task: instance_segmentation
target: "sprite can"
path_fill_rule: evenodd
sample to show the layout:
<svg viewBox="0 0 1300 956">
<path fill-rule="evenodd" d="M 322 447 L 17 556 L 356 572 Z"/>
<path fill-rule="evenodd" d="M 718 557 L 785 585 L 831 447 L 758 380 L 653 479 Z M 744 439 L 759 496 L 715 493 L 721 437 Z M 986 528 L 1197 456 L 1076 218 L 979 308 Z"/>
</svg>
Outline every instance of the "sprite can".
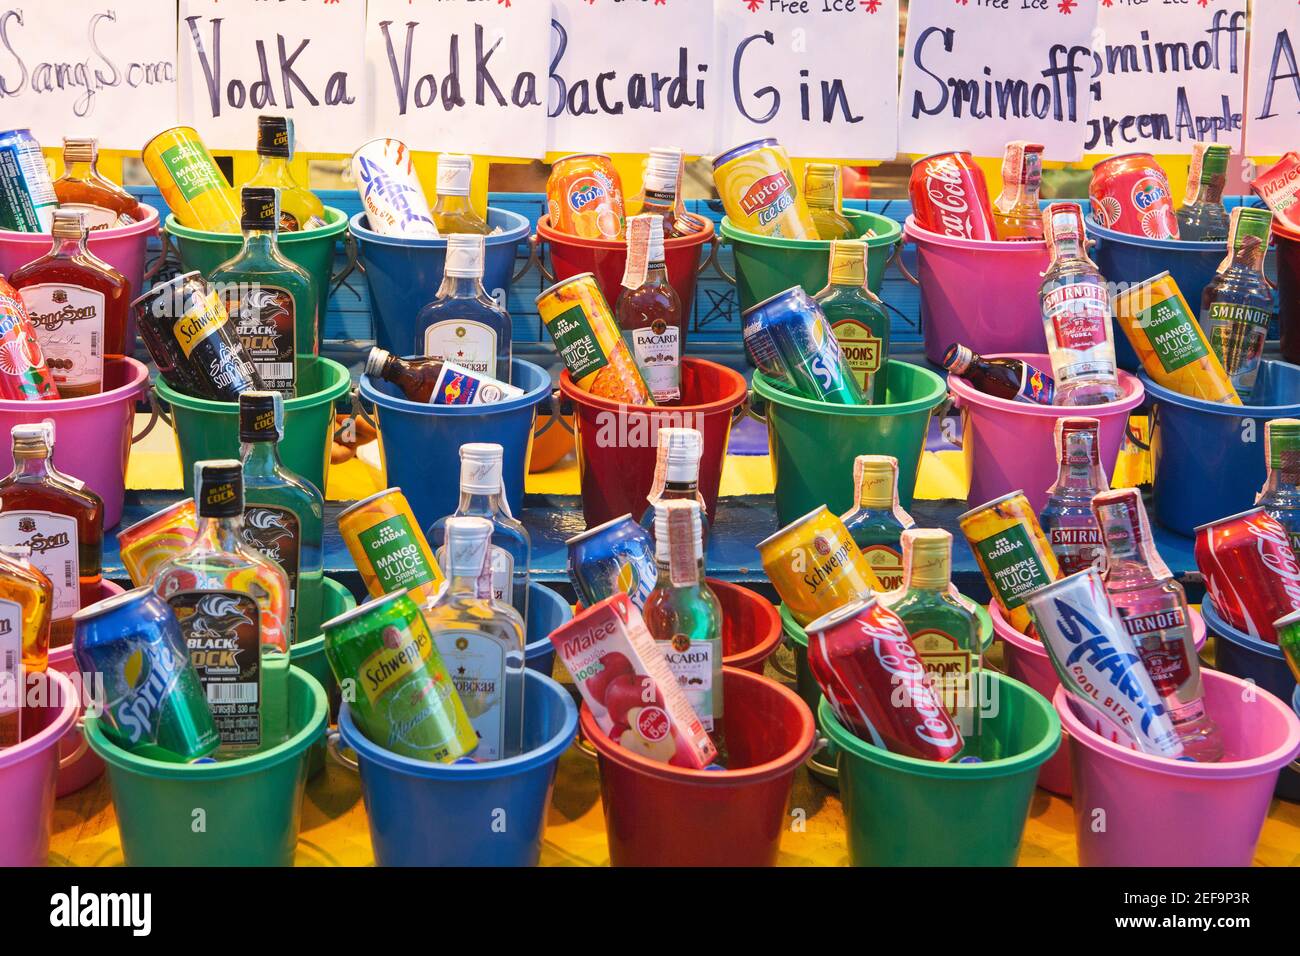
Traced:
<svg viewBox="0 0 1300 956">
<path fill-rule="evenodd" d="M 743 315 L 743 341 L 751 362 L 777 386 L 814 400 L 841 405 L 865 405 L 869 403 L 846 360 L 821 308 L 801 287 L 796 286 L 775 295 L 745 311 Z"/>
</svg>

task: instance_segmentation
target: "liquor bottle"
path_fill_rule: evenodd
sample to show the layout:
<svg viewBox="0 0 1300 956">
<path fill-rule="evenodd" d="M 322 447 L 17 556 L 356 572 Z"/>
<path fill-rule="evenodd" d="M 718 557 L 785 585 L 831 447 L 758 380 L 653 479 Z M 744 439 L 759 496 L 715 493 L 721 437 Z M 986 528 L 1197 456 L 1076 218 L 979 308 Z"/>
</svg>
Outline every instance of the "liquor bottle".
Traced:
<svg viewBox="0 0 1300 956">
<path fill-rule="evenodd" d="M 97 144 L 94 138 L 65 138 L 63 142 L 64 174 L 52 184 L 62 211 L 83 213 L 87 230 L 93 230 L 128 225 L 144 218 L 145 214 L 137 199 L 120 186 L 103 176 L 97 169 Z"/>
<path fill-rule="evenodd" d="M 1226 171 L 1231 148 L 1226 144 L 1195 142 L 1190 160 L 1184 201 L 1176 214 L 1179 239 L 1186 241 L 1222 242 L 1228 238 L 1229 216 L 1221 200 L 1226 181 Z"/>
<path fill-rule="evenodd" d="M 1105 550 L 1103 579 L 1106 592 L 1126 631 L 1132 639 L 1188 756 L 1200 761 L 1217 761 L 1223 757 L 1223 742 L 1216 725 L 1206 710 L 1184 587 L 1175 579 L 1155 549 L 1147 514 L 1139 491 L 1130 488 L 1102 492 L 1094 498 L 1092 506 L 1102 533 Z"/>
<path fill-rule="evenodd" d="M 239 396 L 239 421 L 244 490 L 243 541 L 278 564 L 286 573 L 289 589 L 289 641 L 309 640 L 319 634 L 323 599 L 323 495 L 312 483 L 282 466 L 277 446 L 284 433 L 283 397 L 276 391 L 247 391 Z"/>
<path fill-rule="evenodd" d="M 490 567 L 491 598 L 514 608 L 527 622 L 531 541 L 527 530 L 511 513 L 505 493 L 502 474 L 503 450 L 501 445 L 489 443 L 468 443 L 460 446 L 460 498 L 454 515 L 438 519 L 428 530 L 428 537 L 435 548 L 437 563 L 445 569 L 447 525 L 453 518 L 480 517 L 489 520 L 492 525 Z"/>
<path fill-rule="evenodd" d="M 262 187 L 278 189 L 280 204 L 278 222 L 278 231 L 289 232 L 316 228 L 326 224 L 324 205 L 311 191 L 298 183 L 289 166 L 294 154 L 294 131 L 293 120 L 285 117 L 261 115 L 258 117 L 256 150 L 259 158 L 258 168 L 242 188 Z"/>
<path fill-rule="evenodd" d="M 656 505 L 659 501 L 680 499 L 696 501 L 700 505 L 703 542 L 707 545 L 709 525 L 704 499 L 698 488 L 699 466 L 703 451 L 703 436 L 694 428 L 662 427 L 657 430 L 657 445 L 656 464 L 650 492 L 647 496 L 648 506 L 641 518 L 640 525 L 654 537 Z"/>
<path fill-rule="evenodd" d="M 1056 386 L 1052 377 L 1020 359 L 1008 358 L 985 359 L 966 346 L 953 344 L 946 349 L 942 363 L 946 370 L 967 381 L 980 392 L 1011 401 L 1019 401 L 1032 404 L 1052 405 Z"/>
<path fill-rule="evenodd" d="M 365 362 L 364 374 L 372 379 L 379 378 L 397 385 L 405 397 L 413 402 L 426 403 L 431 401 L 435 387 L 445 363 L 441 358 L 422 357 L 407 359 L 394 355 L 383 349 L 372 347 Z"/>
<path fill-rule="evenodd" d="M 1272 224 L 1272 213 L 1259 207 L 1238 207 L 1233 210 L 1229 225 L 1228 254 L 1220 264 L 1216 274 L 1203 290 L 1200 307 L 1200 324 L 1242 402 L 1248 404 L 1259 369 L 1267 333 L 1274 314 L 1273 289 L 1263 270 Z"/>
<path fill-rule="evenodd" d="M 859 455 L 854 460 L 855 507 L 840 517 L 847 531 L 864 556 L 885 591 L 892 591 L 903 584 L 903 562 L 901 542 L 903 532 L 916 524 L 910 515 L 900 507 L 898 496 L 898 461 L 891 456 Z"/>
<path fill-rule="evenodd" d="M 1039 194 L 1041 185 L 1043 144 L 1024 141 L 1012 141 L 1006 145 L 1002 167 L 1003 190 L 993 204 L 993 217 L 998 239 L 1004 241 L 1041 241 L 1044 237 L 1042 216 L 1039 204 Z"/>
<path fill-rule="evenodd" d="M 48 253 L 11 273 L 10 279 L 25 305 L 61 399 L 102 392 L 105 358 L 121 358 L 125 353 L 126 326 L 132 294 L 130 282 L 117 270 L 88 251 L 83 213 L 56 209 L 52 229 L 53 245 Z"/>
<path fill-rule="evenodd" d="M 525 391 L 478 372 L 472 372 L 454 363 L 426 357 L 407 360 L 393 355 L 385 350 L 372 346 L 364 366 L 364 373 L 373 379 L 383 379 L 396 385 L 409 400 L 422 403 L 451 405 L 489 404 L 523 396 Z"/>
<path fill-rule="evenodd" d="M 725 766 L 722 618 L 721 606 L 705 580 L 700 505 L 688 500 L 659 501 L 655 506 L 657 582 L 641 610 L 645 625 L 661 649 L 673 673 L 719 752 L 718 764 Z"/>
<path fill-rule="evenodd" d="M 237 197 L 196 131 L 192 127 L 180 126 L 162 131 L 147 142 L 141 153 L 143 163 L 162 194 L 165 203 L 180 224 L 193 229 L 223 233 L 238 233 L 240 229 L 240 211 Z"/>
<path fill-rule="evenodd" d="M 887 366 L 890 343 L 889 317 L 880 299 L 867 287 L 867 264 L 868 248 L 865 242 L 832 240 L 827 284 L 814 298 L 821 308 L 840 346 L 845 361 L 871 405 L 886 402 Z"/>
<path fill-rule="evenodd" d="M 1062 576 L 1067 576 L 1083 570 L 1097 562 L 1103 551 L 1101 533 L 1091 507 L 1093 496 L 1109 489 L 1106 474 L 1100 464 L 1100 448 L 1099 421 L 1094 418 L 1058 418 L 1055 428 L 1055 449 L 1059 468 L 1057 480 L 1048 490 L 1048 500 L 1039 516 L 1041 526 L 1057 559 Z"/>
<path fill-rule="evenodd" d="M 30 560 L 30 549 L 23 547 L 0 547 L 0 750 L 22 742 L 22 704 L 27 675 L 46 672 L 50 637 L 50 617 L 54 588 L 49 580 Z"/>
<path fill-rule="evenodd" d="M 1040 302 L 1055 385 L 1055 404 L 1065 406 L 1100 404 L 1117 400 L 1120 396 L 1116 366 L 1109 294 L 1105 279 L 1087 254 L 1084 242 L 1083 215 L 1078 203 L 1051 203 L 1043 212 L 1044 234 L 1049 247 L 1050 264 L 1040 287 Z"/>
<path fill-rule="evenodd" d="M 468 155 L 442 153 L 438 156 L 436 184 L 437 196 L 432 215 L 437 228 L 442 235 L 447 236 L 458 233 L 484 236 L 491 232 L 488 224 L 473 207 L 470 198 L 473 168 L 473 159 Z"/>
<path fill-rule="evenodd" d="M 45 423 L 13 426 L 12 433 L 13 471 L 0 482 L 0 545 L 30 547 L 32 562 L 54 585 L 51 613 L 51 647 L 60 647 L 70 643 L 73 635 L 72 615 L 82 607 L 98 601 L 102 577 L 103 501 L 79 480 L 68 478 L 52 468 L 53 446 Z"/>
<path fill-rule="evenodd" d="M 511 380 L 512 324 L 510 314 L 486 293 L 482 281 L 484 265 L 484 243 L 481 235 L 453 234 L 448 237 L 444 277 L 435 299 L 421 309 L 416 318 L 415 353 L 451 362 L 509 384 Z"/>
<path fill-rule="evenodd" d="M 673 405 L 681 400 L 681 357 L 684 353 L 686 333 L 679 296 L 668 281 L 664 257 L 662 216 L 642 214 L 627 219 L 627 254 L 625 270 L 615 312 L 619 327 L 656 405 Z"/>
<path fill-rule="evenodd" d="M 278 745 L 289 737 L 288 692 L 290 659 L 289 586 L 284 569 L 244 542 L 242 531 L 244 503 L 241 462 L 233 460 L 196 461 L 194 479 L 198 532 L 189 548 L 160 564 L 155 572 L 151 586 L 175 611 L 222 739 L 218 757 L 242 756 Z"/>
<path fill-rule="evenodd" d="M 1265 482 L 1256 499 L 1256 504 L 1264 507 L 1267 514 L 1277 520 L 1286 530 L 1292 549 L 1300 555 L 1300 420 L 1279 418 L 1265 421 L 1265 443 L 1267 458 L 1267 474 Z"/>
<path fill-rule="evenodd" d="M 456 516 L 446 520 L 442 566 L 447 576 L 447 584 L 422 611 L 478 738 L 474 759 L 490 761 L 516 756 L 523 748 L 525 664 L 525 619 L 508 604 L 479 596 L 486 585 L 482 579 L 490 574 L 488 552 L 493 530 L 492 522 L 482 517 Z"/>
<path fill-rule="evenodd" d="M 209 284 L 219 292 L 248 358 L 256 369 L 265 388 L 279 391 L 287 398 L 294 398 L 301 370 L 298 357 L 317 353 L 317 287 L 311 274 L 284 256 L 277 243 L 279 195 L 275 188 L 246 187 L 241 191 L 243 246 L 237 255 L 218 266 L 209 277 Z"/>
<path fill-rule="evenodd" d="M 702 224 L 684 215 L 684 207 L 681 201 L 680 179 L 683 162 L 683 150 L 667 147 L 651 148 L 646 164 L 643 179 L 643 201 L 640 215 L 655 215 L 663 220 L 663 238 L 668 239 L 689 235 L 704 228 Z"/>
<path fill-rule="evenodd" d="M 852 223 L 841 211 L 842 183 L 842 170 L 838 164 L 822 163 L 808 163 L 805 169 L 803 181 L 805 200 L 816 227 L 818 238 L 823 241 L 857 239 L 857 231 Z"/>
</svg>

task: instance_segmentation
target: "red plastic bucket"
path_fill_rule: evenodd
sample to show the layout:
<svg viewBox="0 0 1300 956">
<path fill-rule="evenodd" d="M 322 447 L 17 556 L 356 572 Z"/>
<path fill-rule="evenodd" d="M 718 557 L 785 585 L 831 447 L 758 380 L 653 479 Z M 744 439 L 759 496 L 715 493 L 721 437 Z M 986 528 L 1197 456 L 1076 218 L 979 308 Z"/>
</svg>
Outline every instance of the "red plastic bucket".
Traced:
<svg viewBox="0 0 1300 956">
<path fill-rule="evenodd" d="M 77 719 L 79 701 L 71 681 L 63 674 L 51 672 L 52 682 L 45 684 L 47 706 L 24 708 L 23 723 L 39 729 L 28 733 L 22 743 L 0 751 L 0 857 L 0 867 L 45 865 L 48 853 L 55 797 L 56 778 L 60 764 L 59 743 Z"/>
<path fill-rule="evenodd" d="M 647 496 L 651 488 L 657 455 L 657 430 L 661 427 L 693 427 L 702 432 L 703 446 L 698 483 L 710 520 L 714 519 L 724 457 L 733 416 L 746 397 L 746 381 L 739 373 L 715 363 L 695 358 L 682 358 L 682 404 L 675 406 L 652 407 L 620 404 L 576 388 L 567 369 L 561 374 L 560 390 L 574 404 L 578 438 L 577 447 L 583 509 L 588 527 L 593 527 L 630 512 L 638 521 L 648 506 Z"/>
<path fill-rule="evenodd" d="M 781 618 L 776 608 L 760 594 L 743 586 L 709 578 L 707 583 L 718 600 L 723 613 L 722 630 L 722 642 L 725 666 L 734 667 L 762 676 L 766 659 L 777 649 L 782 637 Z"/>
<path fill-rule="evenodd" d="M 1276 251 L 1277 283 L 1279 299 L 1279 329 L 1283 359 L 1294 364 L 1300 364 L 1300 232 L 1280 227 L 1275 220 L 1273 230 Z"/>
<path fill-rule="evenodd" d="M 816 734 L 812 713 L 792 690 L 743 670 L 724 668 L 727 743 L 734 769 L 723 771 L 690 770 L 652 761 L 620 747 L 601 731 L 585 704 L 580 715 L 582 733 L 598 752 L 602 799 L 612 866 L 770 866 L 776 863 L 795 771 L 811 752 Z"/>
</svg>

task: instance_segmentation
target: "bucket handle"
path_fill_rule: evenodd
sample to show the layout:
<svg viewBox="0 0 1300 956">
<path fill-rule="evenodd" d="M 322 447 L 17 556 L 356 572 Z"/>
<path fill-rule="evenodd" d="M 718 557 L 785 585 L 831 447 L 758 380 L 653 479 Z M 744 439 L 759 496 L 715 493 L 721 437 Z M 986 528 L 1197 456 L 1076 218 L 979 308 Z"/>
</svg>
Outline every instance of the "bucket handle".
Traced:
<svg viewBox="0 0 1300 956">
<path fill-rule="evenodd" d="M 158 405 L 154 400 L 154 393 L 152 386 L 144 391 L 144 401 L 149 405 L 150 417 L 148 422 L 140 433 L 132 435 L 131 442 L 132 446 L 141 441 L 150 434 L 156 425 L 161 414 Z"/>
<path fill-rule="evenodd" d="M 58 768 L 61 771 L 65 770 L 85 755 L 90 750 L 84 727 L 84 714 L 78 716 L 73 726 L 79 731 L 79 744 L 73 752 L 59 759 Z"/>
<path fill-rule="evenodd" d="M 715 239 L 714 247 L 711 258 L 715 272 L 727 283 L 734 287 L 737 283 L 736 275 L 729 274 L 723 266 L 719 256 L 720 246 Z"/>
<path fill-rule="evenodd" d="M 535 232 L 529 236 L 530 253 L 529 262 L 535 262 L 539 271 L 545 279 L 548 286 L 556 281 L 553 273 L 546 267 L 544 259 L 540 249 L 541 241 L 539 234 Z"/>
<path fill-rule="evenodd" d="M 533 241 L 538 238 L 535 233 L 528 239 L 529 247 L 529 254 L 523 266 L 512 276 L 511 285 L 517 284 L 534 266 L 540 262 L 540 252 L 538 243 Z"/>
<path fill-rule="evenodd" d="M 169 428 L 175 430 L 174 422 L 166 406 L 166 404 L 157 393 L 156 386 L 151 384 L 148 395 L 148 400 L 155 416 L 165 422 Z M 143 438 L 147 431 L 139 437 Z"/>
<path fill-rule="evenodd" d="M 914 286 L 920 287 L 920 283 L 918 278 L 912 274 L 905 264 L 901 253 L 905 239 L 900 239 L 895 248 L 896 253 L 891 259 L 905 279 L 907 281 Z"/>
<path fill-rule="evenodd" d="M 534 438 L 542 437 L 551 427 L 557 424 L 571 435 L 574 435 L 574 428 L 565 421 L 561 411 L 562 394 L 558 388 L 551 392 L 550 401 L 551 415 L 549 420 L 540 429 L 535 432 Z"/>
<path fill-rule="evenodd" d="M 142 286 L 148 286 L 152 281 L 162 270 L 175 250 L 170 234 L 160 227 L 156 232 L 160 240 L 160 251 L 158 256 L 145 272 L 142 277 Z"/>
<path fill-rule="evenodd" d="M 765 428 L 769 425 L 767 417 L 756 408 L 755 401 L 756 396 L 754 390 L 750 387 L 741 406 L 741 412 L 746 416 L 762 424 Z M 760 399 L 758 401 L 762 402 L 764 400 Z"/>
<path fill-rule="evenodd" d="M 331 729 L 326 734 L 326 748 L 329 755 L 338 765 L 354 773 L 359 773 L 359 764 L 355 759 L 344 754 L 340 743 L 342 734 L 336 729 Z"/>
<path fill-rule="evenodd" d="M 797 675 L 793 670 L 789 668 L 779 659 L 778 655 L 774 654 L 767 659 L 773 668 L 778 674 L 787 679 L 793 681 L 797 681 Z M 782 638 L 782 646 L 787 649 L 793 651 L 792 641 L 790 637 L 783 633 Z"/>
<path fill-rule="evenodd" d="M 1125 420 L 1125 436 L 1127 440 L 1142 451 L 1151 452 L 1151 444 L 1141 439 L 1131 428 L 1131 416 Z M 1149 415 L 1149 433 L 1153 436 L 1158 415 L 1159 403 L 1153 405 Z"/>
<path fill-rule="evenodd" d="M 709 254 L 700 264 L 696 269 L 696 273 L 697 277 L 701 275 L 711 266 L 718 272 L 717 257 L 719 246 L 718 237 L 716 232 L 709 238 Z"/>
<path fill-rule="evenodd" d="M 329 293 L 332 297 L 347 279 L 360 265 L 358 257 L 358 246 L 354 235 L 348 230 L 344 240 L 346 261 L 341 270 L 329 279 Z M 323 324 L 323 317 L 320 318 Z"/>
<path fill-rule="evenodd" d="M 805 766 L 811 767 L 816 756 L 827 750 L 830 745 L 830 740 L 818 729 L 815 734 L 813 748 L 805 762 Z M 819 775 L 838 781 L 839 775 L 839 766 L 822 763 L 817 763 L 816 768 Z"/>
</svg>

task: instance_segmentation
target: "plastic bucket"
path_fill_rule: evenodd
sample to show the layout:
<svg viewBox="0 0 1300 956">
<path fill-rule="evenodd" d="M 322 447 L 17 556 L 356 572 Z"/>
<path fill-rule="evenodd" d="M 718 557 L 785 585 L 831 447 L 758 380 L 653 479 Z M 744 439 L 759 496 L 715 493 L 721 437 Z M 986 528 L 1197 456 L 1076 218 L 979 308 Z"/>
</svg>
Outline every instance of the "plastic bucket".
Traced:
<svg viewBox="0 0 1300 956">
<path fill-rule="evenodd" d="M 350 382 L 348 370 L 332 360 L 319 356 L 298 356 L 303 373 L 300 379 L 300 390 L 306 392 L 284 402 L 285 420 L 284 437 L 277 447 L 284 466 L 310 482 L 325 494 L 334 424 L 335 402 L 348 394 Z M 160 375 L 154 385 L 156 396 L 171 410 L 167 414 L 174 429 L 186 495 L 192 495 L 193 465 L 198 460 L 239 458 L 238 403 L 207 400 L 176 392 Z"/>
<path fill-rule="evenodd" d="M 1216 636 L 1215 657 L 1215 668 L 1224 673 L 1250 681 L 1282 700 L 1290 700 L 1297 687 L 1296 681 L 1279 646 L 1262 641 L 1232 627 L 1223 620 L 1207 595 L 1201 606 L 1206 626 Z M 1288 764 L 1279 775 L 1275 796 L 1291 801 L 1300 801 L 1300 772 L 1294 764 Z"/>
<path fill-rule="evenodd" d="M 296 642 L 290 646 L 290 663 L 311 675 L 325 690 L 332 718 L 337 712 L 340 698 L 339 689 L 324 652 L 324 635 L 320 634 L 310 639 Z M 337 581 L 325 577 L 323 584 L 320 620 L 325 621 L 356 607 L 356 599 L 348 589 Z M 308 758 L 308 777 L 314 777 L 324 768 L 326 754 L 325 743 L 323 738 L 312 745 Z"/>
<path fill-rule="evenodd" d="M 356 752 L 375 861 L 382 866 L 532 866 L 538 863 L 558 760 L 573 741 L 578 719 L 577 707 L 566 689 L 548 676 L 528 670 L 524 696 L 525 752 L 513 758 L 481 763 L 445 764 L 411 759 L 393 753 L 371 742 L 354 724 L 346 705 L 340 710 L 339 725 L 341 741 Z"/>
<path fill-rule="evenodd" d="M 1282 355 L 1287 361 L 1300 364 L 1300 233 L 1279 228 L 1275 222 L 1273 232 L 1277 261 L 1277 280 L 1279 311 L 1279 327 Z"/>
<path fill-rule="evenodd" d="M 32 402 L 0 399 L 0 435 L 7 436 L 14 425 L 50 420 L 55 426 L 55 464 L 63 472 L 84 482 L 104 500 L 104 528 L 116 527 L 121 518 L 124 499 L 125 477 L 131 444 L 136 401 L 148 391 L 149 374 L 146 366 L 132 358 L 107 360 L 104 373 L 105 392 L 83 397 Z M 0 466 L 6 473 L 13 467 L 10 443 L 4 440 L 0 454 Z M 152 423 L 138 437 L 144 437 Z"/>
<path fill-rule="evenodd" d="M 29 707 L 23 710 L 23 722 L 40 730 L 28 734 L 21 744 L 0 750 L 0 815 L 0 867 L 45 865 L 48 854 L 56 790 L 56 779 L 60 765 L 59 743 L 74 725 L 79 711 L 79 700 L 72 683 L 64 674 L 53 671 L 51 684 L 47 684 L 47 706 Z"/>
<path fill-rule="evenodd" d="M 289 668 L 289 714 L 292 737 L 280 745 L 252 756 L 203 764 L 166 763 L 130 753 L 108 740 L 94 715 L 85 718 L 85 731 L 89 744 L 108 764 L 112 795 L 126 864 L 134 866 L 292 866 L 297 841 L 310 747 L 322 738 L 328 717 L 328 702 L 322 685 L 302 669 Z M 195 808 L 203 808 L 204 829 L 195 828 Z"/>
<path fill-rule="evenodd" d="M 448 239 L 385 235 L 372 231 L 363 211 L 352 216 L 349 229 L 357 244 L 359 265 L 366 277 L 377 345 L 397 355 L 407 355 L 423 349 L 422 341 L 417 347 L 415 321 L 420 309 L 433 300 L 442 281 Z M 524 216 L 507 210 L 488 207 L 488 226 L 499 233 L 486 236 L 483 283 L 487 293 L 503 306 L 507 303 L 512 286 L 528 269 L 528 263 L 515 274 L 515 265 L 519 244 L 529 235 L 530 223 Z"/>
<path fill-rule="evenodd" d="M 987 611 L 997 636 L 1003 641 L 1002 668 L 1007 675 L 1030 686 L 1047 700 L 1051 700 L 1060 682 L 1049 656 L 1041 642 L 1018 631 L 1005 621 L 996 602 L 990 602 Z M 1037 785 L 1053 793 L 1067 798 L 1072 794 L 1068 746 L 1063 746 L 1041 767 Z M 1195 609 L 1191 609 L 1191 624 L 1195 646 L 1198 652 L 1204 647 L 1207 640 L 1207 623 Z"/>
<path fill-rule="evenodd" d="M 934 233 L 919 226 L 911 215 L 904 224 L 905 237 L 917 247 L 917 282 L 919 286 L 925 355 L 930 362 L 941 366 L 945 349 L 952 343 L 964 344 L 983 356 L 1014 351 L 1043 340 L 1043 325 L 1038 292 L 1049 260 L 1046 242 L 1011 242 L 954 238 Z"/>
<path fill-rule="evenodd" d="M 1182 395 L 1140 376 L 1152 404 L 1152 438 L 1154 517 L 1162 526 L 1190 538 L 1198 525 L 1251 508 L 1266 476 L 1265 423 L 1271 418 L 1300 416 L 1300 367 L 1275 360 L 1263 361 L 1249 406 L 1231 406 Z"/>
<path fill-rule="evenodd" d="M 1046 505 L 1047 490 L 1056 479 L 1058 468 L 1054 442 L 1054 427 L 1059 418 L 1083 414 L 1100 420 L 1101 463 L 1109 477 L 1113 469 L 1125 435 L 1129 413 L 1143 402 L 1145 381 L 1121 370 L 1118 380 L 1124 397 L 1114 402 L 1083 407 L 1038 405 L 1001 399 L 981 392 L 954 374 L 947 378 L 955 407 L 962 409 L 962 444 L 969 483 L 968 500 L 973 506 L 1022 488 L 1036 513 Z M 1015 353 L 1001 357 L 1018 358 L 1046 371 L 1052 366 L 1046 354 Z"/>
<path fill-rule="evenodd" d="M 554 647 L 549 638 L 550 633 L 572 618 L 573 610 L 566 599 L 558 592 L 534 580 L 529 585 L 528 617 L 526 623 L 525 660 L 528 668 L 549 677 L 552 673 L 554 657 Z"/>
<path fill-rule="evenodd" d="M 638 521 L 648 507 L 647 497 L 653 481 L 657 451 L 657 430 L 661 427 L 693 427 L 704 435 L 698 485 L 710 520 L 715 518 L 722 468 L 733 416 L 746 397 L 745 379 L 735 371 L 712 362 L 688 357 L 682 359 L 682 403 L 671 407 L 623 405 L 576 388 L 567 369 L 560 376 L 560 392 L 574 404 L 583 513 L 589 528 L 630 512 Z"/>
<path fill-rule="evenodd" d="M 910 508 L 931 414 L 946 399 L 944 380 L 928 369 L 895 360 L 888 361 L 886 404 L 857 406 L 831 404 L 794 395 L 771 384 L 761 372 L 754 373 L 751 403 L 755 415 L 767 423 L 778 523 L 781 527 L 824 503 L 836 515 L 854 506 L 852 477 L 854 457 L 864 454 L 890 455 L 899 460 L 899 497 L 903 508 Z"/>
<path fill-rule="evenodd" d="M 796 694 L 776 683 L 742 670 L 724 667 L 727 742 L 734 768 L 724 771 L 692 770 L 656 762 L 621 747 L 602 732 L 585 704 L 581 711 L 582 734 L 598 752 L 602 800 L 612 866 L 768 866 L 776 863 L 795 771 L 813 749 L 815 730 L 812 714 Z"/>
<path fill-rule="evenodd" d="M 739 585 L 710 578 L 707 583 L 720 604 L 722 612 L 722 642 L 724 666 L 732 667 L 762 676 L 764 664 L 779 645 L 782 634 L 781 618 L 775 607 L 759 593 Z"/>
<path fill-rule="evenodd" d="M 741 313 L 770 297 L 793 286 L 801 286 L 812 296 L 828 284 L 830 241 L 800 240 L 762 236 L 739 229 L 724 215 L 720 228 L 722 237 L 732 247 L 736 271 L 733 278 L 718 268 L 727 280 L 735 284 Z M 898 222 L 885 216 L 862 211 L 844 210 L 844 214 L 854 225 L 868 247 L 868 288 L 879 295 L 886 265 L 897 253 L 902 230 Z M 868 229 L 875 230 L 876 236 L 864 237 Z"/>
<path fill-rule="evenodd" d="M 1213 764 L 1150 756 L 1104 738 L 1085 725 L 1078 715 L 1079 704 L 1062 686 L 1052 700 L 1070 741 L 1076 842 L 1081 866 L 1249 866 L 1280 770 L 1300 753 L 1300 719 L 1286 702 L 1235 677 L 1208 669 L 1202 672 L 1206 707 L 1222 734 L 1228 759 Z M 1105 827 L 1098 826 L 1098 811 L 1104 812 Z"/>
<path fill-rule="evenodd" d="M 524 390 L 525 395 L 488 405 L 434 405 L 409 401 L 390 383 L 363 375 L 359 383 L 360 396 L 375 406 L 386 486 L 401 487 L 420 525 L 425 529 L 438 519 L 454 513 L 459 499 L 458 448 L 469 442 L 495 442 L 504 448 L 503 477 L 510 510 L 517 514 L 522 512 L 524 485 L 537 405 L 551 394 L 551 378 L 544 368 L 513 358 L 511 368 L 512 384 Z"/>
</svg>

